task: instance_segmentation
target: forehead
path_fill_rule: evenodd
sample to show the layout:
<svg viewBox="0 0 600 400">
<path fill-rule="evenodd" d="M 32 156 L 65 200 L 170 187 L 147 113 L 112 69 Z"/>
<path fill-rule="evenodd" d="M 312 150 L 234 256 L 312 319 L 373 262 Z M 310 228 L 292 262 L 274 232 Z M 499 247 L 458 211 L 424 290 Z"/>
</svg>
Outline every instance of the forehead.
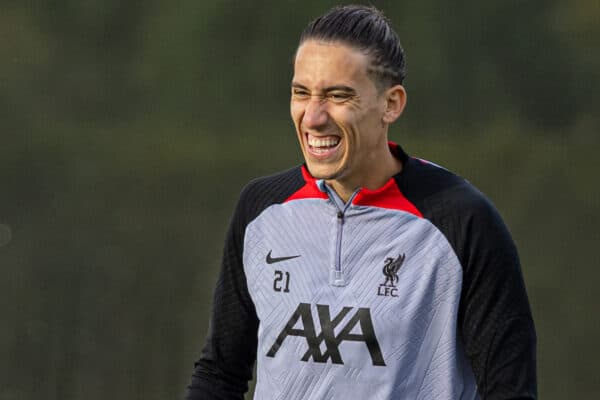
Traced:
<svg viewBox="0 0 600 400">
<path fill-rule="evenodd" d="M 305 85 L 318 86 L 336 83 L 352 84 L 357 85 L 369 81 L 367 70 L 368 72 L 369 57 L 360 51 L 346 44 L 338 42 L 327 42 L 312 40 L 308 40 L 298 47 L 295 59 L 294 68 L 294 82 Z"/>
</svg>

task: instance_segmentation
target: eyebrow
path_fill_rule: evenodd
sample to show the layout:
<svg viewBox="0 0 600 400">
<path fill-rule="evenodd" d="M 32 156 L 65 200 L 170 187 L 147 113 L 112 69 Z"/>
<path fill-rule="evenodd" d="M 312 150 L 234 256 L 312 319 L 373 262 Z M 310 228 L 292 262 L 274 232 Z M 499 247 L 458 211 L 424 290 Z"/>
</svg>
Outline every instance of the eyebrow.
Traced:
<svg viewBox="0 0 600 400">
<path fill-rule="evenodd" d="M 325 88 L 322 90 L 326 93 L 334 91 L 341 91 L 346 92 L 352 94 L 356 94 L 356 90 L 351 87 L 344 85 L 334 85 Z M 293 87 L 291 88 L 297 88 L 307 90 L 309 89 L 303 85 L 296 82 L 292 82 L 291 86 Z"/>
</svg>

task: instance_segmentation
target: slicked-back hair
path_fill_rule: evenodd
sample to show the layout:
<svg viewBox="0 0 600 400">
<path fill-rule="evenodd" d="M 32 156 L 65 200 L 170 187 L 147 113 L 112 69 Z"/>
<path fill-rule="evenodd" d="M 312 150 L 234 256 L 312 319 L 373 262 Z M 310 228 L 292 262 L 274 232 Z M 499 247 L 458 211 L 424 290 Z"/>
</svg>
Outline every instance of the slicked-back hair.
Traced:
<svg viewBox="0 0 600 400">
<path fill-rule="evenodd" d="M 299 45 L 308 40 L 315 40 L 329 42 L 339 42 L 355 48 L 371 57 L 371 62 L 368 70 L 380 90 L 385 89 L 397 84 L 403 84 L 406 74 L 404 53 L 397 34 L 392 28 L 388 20 L 378 8 L 359 5 L 337 6 L 325 14 L 313 20 L 303 31 L 300 38 Z"/>
</svg>

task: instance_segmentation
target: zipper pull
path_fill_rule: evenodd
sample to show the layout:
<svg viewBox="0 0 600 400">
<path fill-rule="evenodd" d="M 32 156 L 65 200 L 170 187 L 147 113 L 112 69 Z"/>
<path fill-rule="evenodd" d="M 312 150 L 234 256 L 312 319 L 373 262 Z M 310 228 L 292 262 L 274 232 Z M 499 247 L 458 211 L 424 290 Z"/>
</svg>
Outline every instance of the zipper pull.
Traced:
<svg viewBox="0 0 600 400">
<path fill-rule="evenodd" d="M 337 214 L 337 218 L 339 219 L 343 219 L 344 215 L 342 211 L 338 211 Z"/>
</svg>

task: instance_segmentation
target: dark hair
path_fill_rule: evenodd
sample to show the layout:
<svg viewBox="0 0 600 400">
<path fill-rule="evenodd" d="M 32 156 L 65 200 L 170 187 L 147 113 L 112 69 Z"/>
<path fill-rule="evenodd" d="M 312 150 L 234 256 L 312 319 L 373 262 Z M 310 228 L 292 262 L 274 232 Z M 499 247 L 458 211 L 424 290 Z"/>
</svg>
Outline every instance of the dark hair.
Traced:
<svg viewBox="0 0 600 400">
<path fill-rule="evenodd" d="M 358 5 L 337 6 L 325 14 L 313 20 L 303 31 L 300 38 L 299 45 L 310 39 L 332 42 L 342 42 L 358 49 L 371 57 L 371 64 L 368 72 L 375 76 L 374 82 L 382 89 L 397 84 L 402 84 L 406 75 L 404 53 L 397 34 L 392 28 L 387 18 L 377 8 Z"/>
</svg>

